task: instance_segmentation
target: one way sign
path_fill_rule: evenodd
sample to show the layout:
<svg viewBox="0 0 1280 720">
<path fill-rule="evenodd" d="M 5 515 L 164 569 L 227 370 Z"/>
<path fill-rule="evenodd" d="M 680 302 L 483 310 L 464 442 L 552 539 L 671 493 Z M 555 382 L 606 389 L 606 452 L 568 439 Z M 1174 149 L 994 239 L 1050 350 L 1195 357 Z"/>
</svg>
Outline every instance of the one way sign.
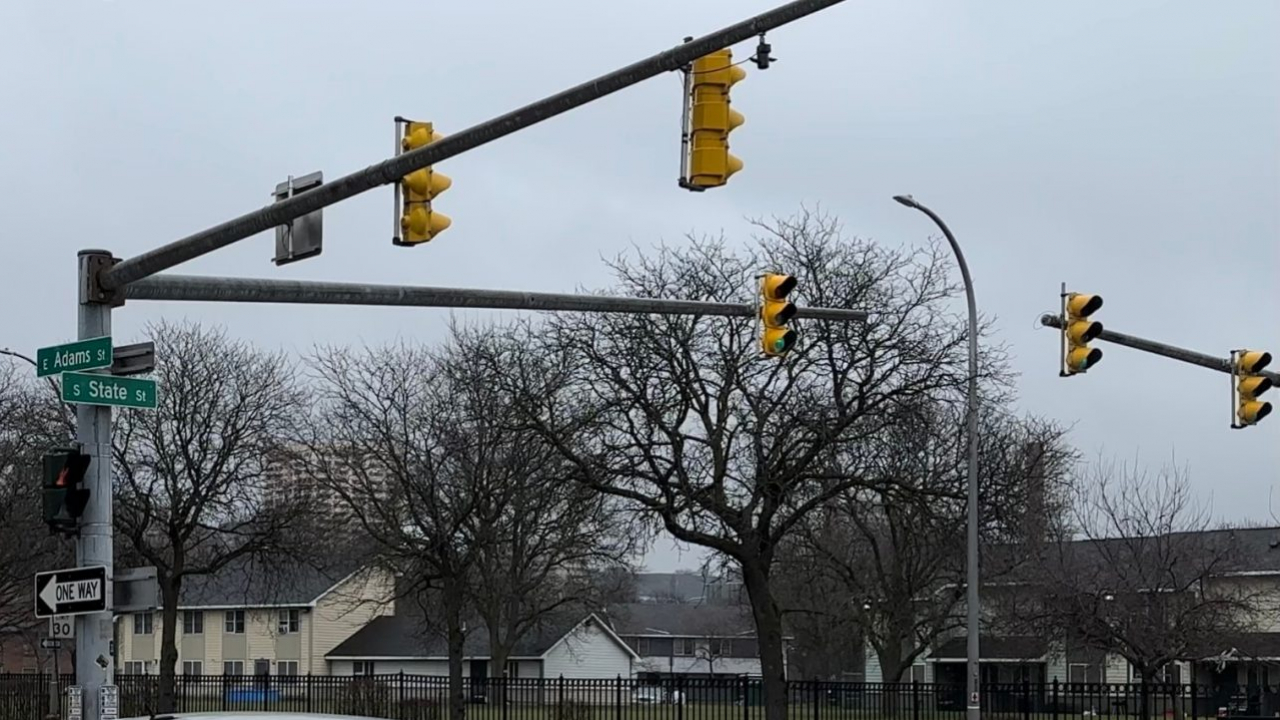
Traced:
<svg viewBox="0 0 1280 720">
<path fill-rule="evenodd" d="M 106 567 L 96 566 L 51 571 L 36 574 L 34 591 L 35 599 L 35 613 L 38 618 L 49 617 L 56 615 L 71 615 L 101 612 L 108 608 Z"/>
</svg>

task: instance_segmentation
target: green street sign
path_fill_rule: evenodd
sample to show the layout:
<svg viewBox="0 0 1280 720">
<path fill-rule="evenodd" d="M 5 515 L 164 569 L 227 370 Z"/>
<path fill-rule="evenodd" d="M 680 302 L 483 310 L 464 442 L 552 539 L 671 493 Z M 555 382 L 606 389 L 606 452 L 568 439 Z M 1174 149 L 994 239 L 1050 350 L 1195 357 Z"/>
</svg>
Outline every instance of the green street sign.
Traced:
<svg viewBox="0 0 1280 720">
<path fill-rule="evenodd" d="M 68 403 L 154 409 L 157 405 L 157 383 L 153 380 L 111 376 L 112 375 L 76 372 L 67 372 L 62 375 L 62 400 Z"/>
<path fill-rule="evenodd" d="M 66 372 L 111 367 L 113 359 L 112 339 L 109 335 L 71 343 L 39 349 L 37 353 L 37 376 L 42 377 Z"/>
</svg>

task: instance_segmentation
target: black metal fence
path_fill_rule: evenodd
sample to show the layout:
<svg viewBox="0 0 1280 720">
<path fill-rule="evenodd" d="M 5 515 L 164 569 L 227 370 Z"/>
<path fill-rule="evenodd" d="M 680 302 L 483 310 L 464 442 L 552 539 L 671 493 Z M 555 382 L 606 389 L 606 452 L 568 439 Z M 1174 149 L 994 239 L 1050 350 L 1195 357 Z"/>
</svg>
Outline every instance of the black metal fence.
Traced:
<svg viewBox="0 0 1280 720">
<path fill-rule="evenodd" d="M 718 676 L 652 682 L 626 679 L 465 679 L 464 698 L 467 720 L 763 720 L 763 694 L 759 678 Z M 332 713 L 398 720 L 448 720 L 448 679 L 444 677 L 399 674 L 368 676 L 178 676 L 175 708 L 181 712 L 247 711 Z M 1058 683 L 989 684 L 982 688 L 983 716 L 1011 720 L 1065 720 L 1069 718 L 1138 718 L 1176 720 L 1230 716 L 1275 716 L 1280 710 L 1280 692 L 1270 688 L 1202 685 L 1070 684 Z M 963 720 L 965 705 L 964 686 L 924 683 L 860 683 L 813 681 L 787 682 L 788 716 L 793 720 Z M 0 675 L 0 720 L 41 720 L 48 714 L 50 691 L 48 675 Z M 158 709 L 158 677 L 153 675 L 117 675 L 121 717 L 147 716 Z M 57 679 L 65 717 L 65 689 L 74 679 L 67 674 Z"/>
</svg>

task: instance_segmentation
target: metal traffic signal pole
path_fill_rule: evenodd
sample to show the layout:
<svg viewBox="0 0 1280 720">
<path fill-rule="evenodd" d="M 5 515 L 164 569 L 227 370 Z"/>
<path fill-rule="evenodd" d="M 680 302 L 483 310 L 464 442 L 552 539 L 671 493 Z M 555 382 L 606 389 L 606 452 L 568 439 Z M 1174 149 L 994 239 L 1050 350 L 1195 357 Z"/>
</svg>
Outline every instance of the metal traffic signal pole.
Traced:
<svg viewBox="0 0 1280 720">
<path fill-rule="evenodd" d="M 110 591 L 113 574 L 113 545 L 111 407 L 99 405 L 79 404 L 76 408 L 77 429 L 76 436 L 83 452 L 91 457 L 83 485 L 89 490 L 89 499 L 79 520 L 79 532 L 76 542 L 77 567 L 105 566 L 107 602 L 105 612 L 78 615 L 75 619 L 75 682 L 82 688 L 83 718 L 93 720 L 101 719 L 100 692 L 103 685 L 111 684 L 114 677 L 112 605 Z M 97 290 L 94 281 L 95 275 L 113 262 L 109 252 L 101 250 L 81 250 L 78 257 L 79 299 L 77 338 L 81 340 L 111 335 L 112 301 L 116 299 Z"/>
<path fill-rule="evenodd" d="M 384 285 L 355 283 L 173 275 L 164 274 L 132 284 L 126 287 L 127 298 L 138 300 L 399 306 L 418 307 L 449 307 L 636 314 L 726 316 L 731 317 L 755 317 L 758 312 L 756 305 L 671 299 L 604 296 L 479 289 Z M 796 317 L 821 320 L 865 322 L 869 314 L 865 311 L 847 308 L 797 308 Z"/>
<path fill-rule="evenodd" d="M 1119 332 L 1104 329 L 1098 335 L 1096 339 L 1109 342 L 1217 371 L 1230 374 L 1232 370 L 1231 359 L 1213 356 L 1184 348 Z M 1058 329 L 1062 329 L 1062 318 L 1052 314 L 1043 314 L 1040 319 L 1042 325 Z M 1280 372 L 1262 371 L 1261 375 L 1280 385 Z"/>
<path fill-rule="evenodd" d="M 767 12 L 680 45 L 416 149 L 398 155 L 315 188 L 131 258 L 104 272 L 98 281 L 101 287 L 111 291 L 247 238 L 382 185 L 398 182 L 406 175 L 591 102 L 665 72 L 675 71 L 707 54 L 748 39 L 834 5 L 844 0 L 795 0 Z"/>
</svg>

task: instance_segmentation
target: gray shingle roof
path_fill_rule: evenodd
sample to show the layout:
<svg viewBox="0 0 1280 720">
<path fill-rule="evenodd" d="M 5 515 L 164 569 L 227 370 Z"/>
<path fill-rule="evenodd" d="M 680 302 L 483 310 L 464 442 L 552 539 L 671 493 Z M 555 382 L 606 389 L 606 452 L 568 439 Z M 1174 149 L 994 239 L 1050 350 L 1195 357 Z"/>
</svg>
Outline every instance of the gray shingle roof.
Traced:
<svg viewBox="0 0 1280 720">
<path fill-rule="evenodd" d="M 184 577 L 180 603 L 180 607 L 207 606 L 238 606 L 307 605 L 352 573 L 358 567 L 351 564 L 324 569 L 320 569 L 295 563 L 283 563 L 271 566 L 247 560 L 232 563 L 213 575 Z"/>
<path fill-rule="evenodd" d="M 442 633 L 426 630 L 417 615 L 402 614 L 377 617 L 328 653 L 326 657 L 356 657 L 447 658 L 447 643 Z M 569 621 L 554 622 L 529 633 L 516 644 L 511 656 L 529 658 L 541 656 L 581 622 L 582 617 Z M 464 656 L 468 658 L 485 658 L 490 655 L 489 636 L 482 624 L 470 629 L 464 642 Z"/>
<path fill-rule="evenodd" d="M 631 603 L 611 606 L 608 611 L 608 620 L 619 635 L 625 637 L 648 635 L 703 637 L 755 635 L 754 622 L 747 606 L 717 605 Z"/>
</svg>

